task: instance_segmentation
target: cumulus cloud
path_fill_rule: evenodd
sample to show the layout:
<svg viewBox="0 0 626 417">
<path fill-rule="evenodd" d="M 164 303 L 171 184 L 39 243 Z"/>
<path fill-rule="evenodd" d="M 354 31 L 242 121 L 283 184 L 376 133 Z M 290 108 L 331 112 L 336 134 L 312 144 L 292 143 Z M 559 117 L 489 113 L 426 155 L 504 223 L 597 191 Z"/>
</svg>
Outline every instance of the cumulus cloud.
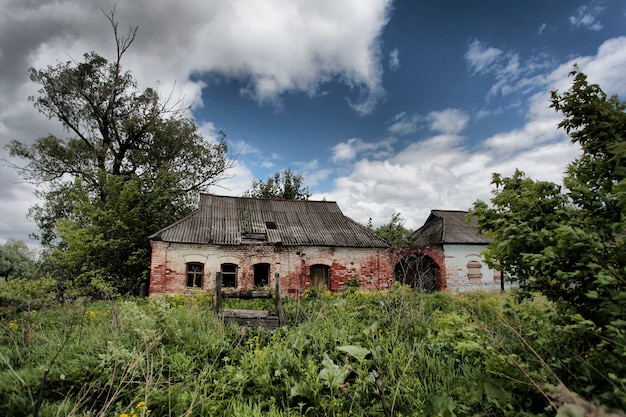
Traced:
<svg viewBox="0 0 626 417">
<path fill-rule="evenodd" d="M 332 152 L 331 161 L 336 163 L 354 160 L 359 154 L 362 156 L 364 155 L 378 159 L 389 156 L 393 151 L 394 138 L 387 138 L 373 142 L 366 142 L 359 138 L 351 138 L 344 142 L 339 143 L 332 148 Z"/>
<path fill-rule="evenodd" d="M 130 27 L 138 26 L 137 35 L 122 64 L 133 73 L 141 88 L 156 87 L 161 94 L 185 105 L 202 106 L 202 90 L 208 82 L 225 79 L 238 81 L 241 86 L 241 94 L 259 103 L 280 106 L 282 95 L 290 94 L 324 95 L 323 88 L 328 81 L 340 81 L 350 88 L 345 104 L 364 116 L 374 110 L 385 93 L 382 84 L 381 34 L 388 21 L 391 0 L 359 0 L 333 1 L 279 0 L 268 2 L 249 0 L 180 1 L 142 0 L 119 2 L 112 0 L 64 0 L 20 1 L 0 0 L 0 124 L 0 147 L 13 138 L 28 142 L 50 133 L 65 136 L 60 125 L 38 114 L 25 98 L 36 94 L 39 87 L 28 80 L 28 67 L 40 68 L 66 61 L 81 61 L 85 52 L 94 51 L 110 59 L 116 54 L 112 30 L 103 13 L 115 9 L 120 34 L 125 35 Z M 25 208 L 36 202 L 31 189 L 8 181 L 10 169 L 1 167 L 2 186 L 0 193 L 0 208 L 17 207 L 13 202 L 18 189 Z M 249 188 L 252 176 L 249 170 L 241 161 L 232 172 L 237 176 L 225 187 L 236 194 Z M 17 235 L 8 226 L 23 223 L 24 211 L 18 219 L 10 216 L 3 210 L 7 223 L 0 225 L 0 236 Z M 203 135 L 210 140 L 216 140 L 215 126 L 208 124 L 200 127 Z M 234 145 L 242 153 L 255 153 L 255 148 L 244 142 Z"/>
<path fill-rule="evenodd" d="M 233 167 L 228 171 L 229 176 L 215 185 L 212 185 L 207 192 L 223 195 L 234 196 L 242 196 L 247 191 L 251 189 L 253 181 L 255 178 L 251 170 L 241 161 L 235 161 Z"/>
<path fill-rule="evenodd" d="M 430 112 L 425 116 L 403 112 L 399 113 L 392 118 L 387 128 L 387 132 L 392 135 L 399 136 L 406 136 L 417 132 L 421 124 L 427 123 L 429 130 L 442 133 L 456 134 L 462 131 L 466 127 L 470 120 L 469 115 L 462 110 L 449 108 L 441 111 L 434 111 Z"/>
<path fill-rule="evenodd" d="M 365 157 L 357 158 L 350 173 L 336 179 L 334 191 L 322 195 L 327 199 L 337 201 L 348 216 L 357 219 L 371 218 L 375 226 L 388 222 L 394 213 L 400 212 L 408 228 L 415 229 L 421 226 L 432 209 L 446 209 L 467 210 L 477 198 L 487 202 L 491 196 L 491 175 L 496 172 L 510 177 L 517 167 L 532 178 L 560 183 L 568 163 L 580 155 L 580 148 L 556 127 L 562 117 L 549 108 L 549 92 L 554 89 L 561 91 L 569 89 L 572 80 L 568 75 L 575 63 L 589 76 L 589 82 L 599 83 L 608 94 L 626 95 L 626 84 L 618 69 L 626 67 L 626 38 L 616 38 L 605 42 L 594 56 L 578 57 L 534 78 L 535 91 L 520 107 L 526 114 L 527 122 L 519 128 L 479 139 L 479 148 L 468 149 L 464 144 L 466 140 L 460 135 L 470 118 L 463 110 L 451 109 L 429 114 L 433 135 L 411 143 L 388 158 L 380 161 Z"/>
<path fill-rule="evenodd" d="M 365 114 L 373 109 L 384 93 L 381 83 L 380 36 L 388 20 L 389 0 L 303 1 L 281 0 L 273 2 L 261 2 L 249 0 L 219 0 L 208 2 L 185 0 L 174 3 L 162 0 L 139 0 L 117 4 L 116 14 L 121 34 L 131 25 L 139 27 L 133 47 L 127 53 L 124 63 L 143 86 L 158 86 L 161 92 L 197 106 L 202 105 L 200 92 L 204 85 L 198 75 L 208 74 L 235 79 L 243 84 L 242 93 L 262 103 L 278 103 L 284 93 L 301 92 L 311 95 L 321 94 L 320 87 L 329 80 L 343 81 L 355 94 L 348 99 L 355 109 Z M 3 92 L 0 102 L 0 121 L 8 131 L 23 132 L 20 122 L 24 117 L 10 118 L 7 112 L 22 112 L 26 109 L 12 110 L 14 103 L 24 103 L 24 98 L 35 93 L 37 88 L 28 80 L 27 69 L 44 67 L 59 61 L 80 60 L 84 52 L 95 50 L 107 57 L 114 56 L 112 31 L 101 10 L 110 11 L 116 6 L 112 0 L 83 1 L 66 0 L 58 2 L 3 2 L 2 24 L 0 28 L 0 72 L 3 76 L 0 86 Z"/>
<path fill-rule="evenodd" d="M 442 111 L 435 111 L 431 112 L 426 116 L 426 120 L 430 123 L 430 130 L 447 134 L 452 134 L 454 135 L 460 133 L 467 125 L 470 119 L 468 115 L 463 111 L 459 109 L 446 109 Z"/>
</svg>

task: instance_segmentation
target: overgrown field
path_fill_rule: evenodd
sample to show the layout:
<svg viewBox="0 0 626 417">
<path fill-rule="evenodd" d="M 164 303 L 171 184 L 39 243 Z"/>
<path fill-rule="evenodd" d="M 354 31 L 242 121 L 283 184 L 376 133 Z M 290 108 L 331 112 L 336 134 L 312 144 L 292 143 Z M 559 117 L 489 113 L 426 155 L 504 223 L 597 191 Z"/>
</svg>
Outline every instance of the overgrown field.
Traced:
<svg viewBox="0 0 626 417">
<path fill-rule="evenodd" d="M 213 314 L 213 299 L 208 295 L 165 297 L 56 304 L 40 295 L 45 293 L 45 281 L 15 296 L 5 283 L 0 295 L 4 313 L 0 326 L 0 415 L 15 416 L 253 416 L 427 416 L 554 415 L 564 402 L 574 417 L 587 411 L 601 416 L 605 411 L 570 397 L 571 390 L 614 407 L 623 407 L 624 379 L 601 367 L 603 352 L 583 351 L 585 337 L 594 337 L 591 324 L 575 317 L 563 318 L 553 306 L 541 299 L 518 301 L 512 294 L 472 293 L 454 295 L 447 293 L 421 294 L 399 286 L 388 292 L 329 294 L 283 302 L 288 324 L 272 333 L 261 329 L 226 327 Z M 607 386 L 589 385 L 600 373 Z"/>
</svg>

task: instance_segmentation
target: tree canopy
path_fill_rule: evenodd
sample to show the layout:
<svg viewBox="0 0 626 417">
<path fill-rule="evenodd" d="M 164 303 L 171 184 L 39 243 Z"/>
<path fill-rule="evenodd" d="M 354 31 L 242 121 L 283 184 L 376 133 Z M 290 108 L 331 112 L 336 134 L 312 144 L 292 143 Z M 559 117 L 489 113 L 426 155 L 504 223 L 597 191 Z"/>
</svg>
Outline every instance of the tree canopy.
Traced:
<svg viewBox="0 0 626 417">
<path fill-rule="evenodd" d="M 43 115 L 60 123 L 69 136 L 61 137 L 50 135 L 37 139 L 32 145 L 15 139 L 7 146 L 10 155 L 25 160 L 25 165 L 16 167 L 23 179 L 46 186 L 39 191 L 43 203 L 32 208 L 31 214 L 37 222 L 42 243 L 56 264 L 68 268 L 70 274 L 102 274 L 117 286 L 131 291 L 145 278 L 149 264 L 148 235 L 188 213 L 197 199 L 197 193 L 223 178 L 231 163 L 226 159 L 227 148 L 223 133 L 216 142 L 203 138 L 189 112 L 181 103 L 162 100 L 158 92 L 151 88 L 141 91 L 131 73 L 121 67 L 122 58 L 135 39 L 136 29 L 131 29 L 124 37 L 120 33 L 112 11 L 107 17 L 113 28 L 117 49 L 117 55 L 110 61 L 94 52 L 86 53 L 82 62 L 65 62 L 42 69 L 30 69 L 31 80 L 41 85 L 38 96 L 29 98 Z"/>
<path fill-rule="evenodd" d="M 561 185 L 549 182 L 532 180 L 519 170 L 509 178 L 494 173 L 492 183 L 495 187 L 491 204 L 481 201 L 475 203 L 470 215 L 477 216 L 479 230 L 494 238 L 485 255 L 490 266 L 501 269 L 525 291 L 538 291 L 556 304 L 569 317 L 579 316 L 593 324 L 596 336 L 581 336 L 581 343 L 588 344 L 581 355 L 595 358 L 597 369 L 607 368 L 601 365 L 621 363 L 625 351 L 626 313 L 626 249 L 625 245 L 626 195 L 626 105 L 616 97 L 608 97 L 598 85 L 589 83 L 585 74 L 574 69 L 572 87 L 564 93 L 553 91 L 551 106 L 565 117 L 559 125 L 582 150 L 582 155 L 570 163 Z M 589 391 L 614 384 L 604 377 L 590 379 Z M 622 373 L 626 368 L 620 365 Z"/>
<path fill-rule="evenodd" d="M 303 200 L 309 200 L 310 194 L 308 188 L 304 186 L 304 177 L 300 174 L 294 174 L 290 168 L 281 172 L 277 172 L 265 182 L 262 180 L 253 180 L 252 189 L 244 193 L 244 197 L 268 199 Z"/>
<path fill-rule="evenodd" d="M 23 278 L 34 278 L 36 262 L 34 252 L 30 250 L 22 240 L 9 239 L 4 245 L 0 245 L 0 278 L 6 279 Z"/>
<path fill-rule="evenodd" d="M 367 226 L 368 228 L 380 237 L 384 239 L 393 247 L 402 248 L 408 247 L 412 245 L 412 231 L 404 227 L 404 221 L 401 217 L 401 213 L 398 212 L 393 214 L 389 222 L 377 228 L 374 228 L 370 219 Z"/>
</svg>

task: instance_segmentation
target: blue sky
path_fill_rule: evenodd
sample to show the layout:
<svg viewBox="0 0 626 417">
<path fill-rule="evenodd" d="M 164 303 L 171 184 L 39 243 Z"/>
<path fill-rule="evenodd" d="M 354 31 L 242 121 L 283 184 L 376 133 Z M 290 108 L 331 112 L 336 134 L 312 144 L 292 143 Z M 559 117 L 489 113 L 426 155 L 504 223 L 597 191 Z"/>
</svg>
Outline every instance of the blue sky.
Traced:
<svg viewBox="0 0 626 417">
<path fill-rule="evenodd" d="M 138 36 L 124 63 L 144 87 L 155 86 L 163 93 L 192 104 L 192 113 L 205 137 L 212 138 L 222 129 L 238 161 L 230 179 L 209 190 L 217 194 L 242 195 L 256 178 L 265 180 L 274 173 L 288 168 L 303 175 L 314 199 L 336 200 L 346 215 L 364 224 L 370 217 L 376 226 L 388 221 L 398 211 L 408 228 L 419 228 L 432 209 L 468 209 L 476 199 L 489 200 L 491 172 L 509 174 L 518 167 L 534 178 L 557 181 L 578 151 L 556 127 L 560 116 L 549 108 L 549 91 L 567 89 L 574 62 L 608 93 L 626 97 L 626 3 L 622 1 L 528 1 L 522 2 L 443 0 L 439 1 L 377 0 L 233 0 L 193 1 L 138 0 L 116 5 L 120 27 L 139 26 Z M 100 9 L 109 10 L 113 3 L 107 0 L 79 0 L 24 2 L 0 0 L 0 143 L 15 138 L 29 142 L 48 133 L 66 134 L 35 112 L 25 98 L 37 91 L 26 74 L 29 67 L 42 67 L 93 50 L 110 57 L 113 38 Z M 27 208 L 35 202 L 32 186 L 21 183 L 9 168 L 0 166 L 0 242 L 12 237 L 25 240 L 35 226 L 26 218 Z"/>
</svg>

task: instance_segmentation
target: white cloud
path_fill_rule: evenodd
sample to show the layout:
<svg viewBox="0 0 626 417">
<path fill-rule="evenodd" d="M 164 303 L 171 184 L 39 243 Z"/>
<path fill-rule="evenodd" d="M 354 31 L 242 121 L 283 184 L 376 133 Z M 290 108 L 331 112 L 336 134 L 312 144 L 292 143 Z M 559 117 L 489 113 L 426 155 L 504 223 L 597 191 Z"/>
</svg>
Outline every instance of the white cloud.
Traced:
<svg viewBox="0 0 626 417">
<path fill-rule="evenodd" d="M 235 196 L 241 196 L 247 191 L 251 189 L 254 178 L 252 171 L 241 161 L 236 161 L 231 169 L 227 172 L 228 178 L 209 188 L 208 192 L 222 195 Z"/>
<path fill-rule="evenodd" d="M 335 189 L 323 196 L 338 203 L 349 217 L 365 222 L 371 217 L 375 226 L 387 223 L 395 212 L 403 213 L 406 227 L 415 229 L 421 226 L 432 209 L 451 209 L 466 210 L 478 199 L 488 201 L 491 197 L 491 175 L 496 172 L 509 177 L 517 167 L 534 179 L 560 182 L 568 164 L 580 154 L 580 148 L 572 143 L 557 126 L 562 117 L 549 108 L 549 91 L 556 89 L 563 91 L 570 88 L 572 80 L 568 75 L 575 62 L 589 77 L 589 83 L 599 83 L 607 94 L 626 95 L 626 83 L 619 69 L 626 67 L 626 38 L 616 38 L 605 42 L 594 56 L 579 57 L 563 64 L 549 73 L 534 76 L 536 91 L 519 107 L 525 111 L 527 122 L 520 128 L 481 138 L 478 150 L 464 147 L 464 138 L 458 135 L 470 119 L 462 110 L 450 109 L 429 114 L 433 127 L 438 126 L 433 132 L 445 132 L 410 144 L 389 158 L 380 161 L 364 157 L 357 159 L 350 173 L 335 180 Z M 442 121 L 455 119 L 459 122 L 446 125 Z"/>
<path fill-rule="evenodd" d="M 329 169 L 320 168 L 319 160 L 315 159 L 315 160 L 303 162 L 299 161 L 293 163 L 295 170 L 303 176 L 306 187 L 312 187 L 316 186 L 320 183 L 328 179 L 333 170 Z"/>
<path fill-rule="evenodd" d="M 417 124 L 423 119 L 417 115 L 409 115 L 405 112 L 401 112 L 393 117 L 391 124 L 387 128 L 388 133 L 394 135 L 403 136 L 416 132 L 419 125 Z"/>
<path fill-rule="evenodd" d="M 577 27 L 584 27 L 590 30 L 595 31 L 600 31 L 603 27 L 598 18 L 598 17 L 602 12 L 605 8 L 598 6 L 581 6 L 576 10 L 575 14 L 570 16 L 569 20 L 571 24 Z"/>
<path fill-rule="evenodd" d="M 538 34 L 542 34 L 545 29 L 546 29 L 547 25 L 546 23 L 543 23 L 538 30 Z"/>
<path fill-rule="evenodd" d="M 488 47 L 483 43 L 476 39 L 471 42 L 465 55 L 465 58 L 471 71 L 475 74 L 487 72 L 491 71 L 491 66 L 496 62 L 503 53 L 499 48 Z"/>
<path fill-rule="evenodd" d="M 366 155 L 377 159 L 389 156 L 393 151 L 394 138 L 388 138 L 374 142 L 366 142 L 359 138 L 352 138 L 344 142 L 339 143 L 332 148 L 332 154 L 331 161 L 336 163 L 354 160 L 358 154 Z"/>
<path fill-rule="evenodd" d="M 28 142 L 47 134 L 65 135 L 59 124 L 38 114 L 26 98 L 37 93 L 38 86 L 30 82 L 27 71 L 29 67 L 40 68 L 69 60 L 81 61 L 84 52 L 96 51 L 110 60 L 115 54 L 112 29 L 103 14 L 116 7 L 116 18 L 122 35 L 131 26 L 138 26 L 137 38 L 123 59 L 123 67 L 130 70 L 141 88 L 156 87 L 162 95 L 171 97 L 171 103 L 201 106 L 204 75 L 237 80 L 243 85 L 243 92 L 260 103 L 280 104 L 282 94 L 300 93 L 322 96 L 324 83 L 330 80 L 342 82 L 352 90 L 346 102 L 362 115 L 371 112 L 385 93 L 382 87 L 381 33 L 387 23 L 391 0 L 320 0 L 313 2 L 302 0 L 278 0 L 270 2 L 251 0 L 216 0 L 208 2 L 193 0 L 137 0 L 129 2 L 110 0 L 11 1 L 0 0 L 0 126 L 0 148 L 13 138 Z M 35 229 L 32 222 L 24 220 L 26 208 L 37 202 L 29 187 L 6 180 L 15 176 L 2 169 L 3 186 L 0 190 L 0 205 L 6 222 L 0 231 L 0 235 L 24 238 Z M 232 172 L 237 176 L 222 185 L 236 194 L 249 189 L 252 178 L 250 170 L 240 161 Z M 229 141 L 232 152 L 246 154 L 258 151 L 248 143 Z M 200 127 L 202 134 L 211 141 L 217 137 L 216 127 L 209 123 Z M 23 203 L 19 213 L 7 208 L 19 206 L 13 203 L 18 192 Z M 21 232 L 12 229 L 12 225 L 21 225 Z"/>
<path fill-rule="evenodd" d="M 514 51 L 503 51 L 497 48 L 489 47 L 484 43 L 475 39 L 468 47 L 465 57 L 471 74 L 491 75 L 495 76 L 495 81 L 487 93 L 488 99 L 498 96 L 511 96 L 515 93 L 527 94 L 536 91 L 539 86 L 544 83 L 545 72 L 554 69 L 557 65 L 551 57 L 541 53 L 530 57 L 524 62 L 520 62 L 520 55 Z"/>
<path fill-rule="evenodd" d="M 430 122 L 430 127 L 431 131 L 449 134 L 458 134 L 466 127 L 469 122 L 470 118 L 464 111 L 457 109 L 446 109 L 442 111 L 435 111 L 431 112 L 426 116 L 426 120 Z"/>
<path fill-rule="evenodd" d="M 389 55 L 389 67 L 390 71 L 395 71 L 400 68 L 399 52 L 400 51 L 396 48 L 395 47 Z"/>
</svg>

